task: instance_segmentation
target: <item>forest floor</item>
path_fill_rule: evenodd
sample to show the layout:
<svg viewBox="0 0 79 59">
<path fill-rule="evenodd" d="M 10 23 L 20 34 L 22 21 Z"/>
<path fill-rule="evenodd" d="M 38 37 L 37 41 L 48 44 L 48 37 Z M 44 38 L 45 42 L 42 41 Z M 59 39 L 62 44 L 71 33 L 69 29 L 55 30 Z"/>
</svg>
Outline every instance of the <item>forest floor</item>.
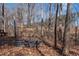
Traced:
<svg viewBox="0 0 79 59">
<path fill-rule="evenodd" d="M 8 46 L 7 44 L 2 46 L 0 46 L 0 56 L 61 56 L 61 51 L 58 49 L 54 49 L 53 42 L 52 38 L 51 40 L 49 36 L 49 41 L 48 38 L 47 40 L 45 36 L 42 41 L 44 42 L 38 47 L 32 47 L 34 48 L 22 46 L 18 47 L 14 46 Z M 76 56 L 79 55 L 79 51 L 78 53 L 79 49 L 79 46 L 75 46 L 75 47 L 72 48 L 74 49 L 70 49 L 70 53 L 69 56 L 74 56 L 72 55 Z M 58 46 L 59 46 L 59 45 L 58 44 Z"/>
<path fill-rule="evenodd" d="M 35 32 L 28 32 L 29 31 L 21 33 L 21 35 L 22 36 L 21 39 L 27 40 L 26 39 L 29 39 L 29 38 L 38 38 L 39 40 L 42 40 L 44 42 L 39 47 L 33 47 L 33 48 L 30 48 L 30 47 L 25 47 L 25 46 L 16 47 L 16 46 L 8 46 L 7 44 L 6 45 L 0 46 L 0 56 L 61 56 L 61 51 L 59 49 L 54 49 L 54 40 L 53 40 L 54 38 L 53 38 L 53 35 L 51 35 L 49 32 L 47 35 L 41 36 L 40 33 L 35 33 Z M 73 55 L 76 56 L 79 55 L 79 46 L 75 46 L 75 47 L 73 47 L 73 49 L 71 47 L 69 56 L 73 56 Z M 27 32 L 28 32 L 28 33 Z M 20 38 L 20 37 L 19 38 Z M 58 45 L 59 46 L 59 45 Z M 61 45 L 60 46 L 61 46 Z"/>
<path fill-rule="evenodd" d="M 39 47 L 37 48 L 33 47 L 35 48 L 22 47 L 8 46 L 9 45 L 1 46 L 0 49 L 0 55 L 5 56 L 3 55 L 8 56 L 54 56 L 59 55 L 54 48 L 53 50 L 52 47 L 48 47 L 47 45 L 43 44 Z"/>
</svg>

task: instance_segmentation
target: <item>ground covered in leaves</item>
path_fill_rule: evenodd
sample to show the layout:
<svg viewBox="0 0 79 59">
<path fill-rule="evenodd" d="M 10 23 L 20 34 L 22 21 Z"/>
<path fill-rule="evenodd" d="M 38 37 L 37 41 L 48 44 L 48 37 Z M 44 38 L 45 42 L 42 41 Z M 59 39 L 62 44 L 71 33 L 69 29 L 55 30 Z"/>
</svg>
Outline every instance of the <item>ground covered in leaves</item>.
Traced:
<svg viewBox="0 0 79 59">
<path fill-rule="evenodd" d="M 40 34 L 41 33 L 33 32 L 29 32 L 29 30 L 27 34 L 25 30 L 22 34 L 21 32 L 21 37 L 18 37 L 25 40 L 31 38 L 29 39 L 33 38 L 37 38 L 43 41 L 39 47 L 31 47 L 33 48 L 29 47 L 22 46 L 18 47 L 14 46 L 9 46 L 6 44 L 2 46 L 0 46 L 0 56 L 61 56 L 61 55 L 57 50 L 53 48 L 54 46 L 53 47 L 54 43 L 54 42 L 53 38 L 54 40 L 52 33 L 51 35 L 48 31 L 48 34 L 46 31 L 46 33 L 42 38 Z M 78 50 L 79 52 L 79 46 L 75 47 L 73 47 L 73 50 L 71 47 L 70 52 L 69 56 L 70 54 L 70 56 L 75 55 L 79 55 Z"/>
<path fill-rule="evenodd" d="M 46 46 L 47 45 L 41 44 L 43 45 L 38 48 L 32 48 L 22 47 L 8 46 L 7 45 L 3 46 L 0 47 L 0 55 L 5 56 L 3 55 L 8 56 L 42 56 L 40 55 L 45 56 L 52 56 L 59 55 L 55 50 L 50 47 Z"/>
</svg>

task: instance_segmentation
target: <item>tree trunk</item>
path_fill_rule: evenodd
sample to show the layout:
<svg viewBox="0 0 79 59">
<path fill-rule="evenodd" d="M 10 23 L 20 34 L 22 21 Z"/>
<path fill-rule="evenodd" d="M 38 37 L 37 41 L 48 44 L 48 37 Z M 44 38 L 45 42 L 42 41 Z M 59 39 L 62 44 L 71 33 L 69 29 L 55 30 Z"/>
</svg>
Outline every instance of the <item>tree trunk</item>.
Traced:
<svg viewBox="0 0 79 59">
<path fill-rule="evenodd" d="M 3 23 L 4 27 L 3 25 L 4 31 L 5 33 L 5 23 L 4 12 L 4 2 L 2 5 L 2 11 Z"/>
<path fill-rule="evenodd" d="M 70 10 L 70 4 L 68 2 L 67 6 L 67 10 L 66 15 L 65 24 L 63 36 L 63 46 L 62 51 L 63 55 L 68 55 L 69 53 L 69 45 L 70 41 L 69 43 L 69 38 L 67 37 L 69 34 L 68 28 L 69 30 L 68 25 L 69 27 L 68 23 L 69 19 L 70 14 L 69 16 Z"/>
<path fill-rule="evenodd" d="M 75 44 L 76 46 L 77 38 L 77 33 L 78 27 L 76 25 L 75 30 Z"/>
<path fill-rule="evenodd" d="M 63 40 L 62 37 L 62 16 L 61 18 L 62 14 L 62 3 L 60 3 L 59 6 L 60 7 L 59 10 L 59 17 L 60 15 L 59 19 L 59 23 L 58 26 L 59 24 L 58 28 L 59 26 L 58 31 L 58 40 L 62 41 Z"/>
<path fill-rule="evenodd" d="M 16 23 L 14 19 L 14 34 L 15 40 L 17 38 L 16 31 Z"/>
<path fill-rule="evenodd" d="M 58 9 L 58 4 L 56 4 L 56 9 L 57 7 L 56 11 L 56 15 L 55 22 L 54 34 L 55 37 L 53 38 L 55 39 L 54 42 L 54 46 L 56 49 L 57 45 L 57 21 Z"/>
<path fill-rule="evenodd" d="M 30 13 L 30 4 L 28 2 L 28 16 L 27 25 L 31 25 Z"/>
<path fill-rule="evenodd" d="M 4 18 L 4 2 L 2 5 L 2 15 Z"/>
<path fill-rule="evenodd" d="M 42 37 L 44 33 L 43 30 L 43 19 L 41 19 L 41 35 Z"/>
<path fill-rule="evenodd" d="M 49 20 L 48 29 L 52 28 L 50 27 L 51 23 L 52 11 L 51 12 L 52 8 L 51 9 L 52 5 L 50 2 L 49 7 Z"/>
</svg>

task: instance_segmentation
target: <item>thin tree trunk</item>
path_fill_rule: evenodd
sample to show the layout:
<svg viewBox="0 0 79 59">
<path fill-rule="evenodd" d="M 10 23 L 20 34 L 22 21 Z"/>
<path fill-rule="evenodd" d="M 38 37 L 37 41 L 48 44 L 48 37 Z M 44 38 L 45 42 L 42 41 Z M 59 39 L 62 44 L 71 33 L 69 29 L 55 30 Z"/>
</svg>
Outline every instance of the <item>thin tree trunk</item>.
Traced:
<svg viewBox="0 0 79 59">
<path fill-rule="evenodd" d="M 2 5 L 2 13 L 3 21 L 4 27 L 3 25 L 4 31 L 5 33 L 5 24 L 4 13 L 4 2 Z"/>
<path fill-rule="evenodd" d="M 63 43 L 62 54 L 64 55 L 68 55 L 69 53 L 69 38 L 67 37 L 68 33 L 68 25 L 69 27 L 68 23 L 69 19 L 70 8 L 70 4 L 68 2 L 67 6 L 67 10 L 66 15 L 65 24 L 63 36 Z"/>
<path fill-rule="evenodd" d="M 4 2 L 2 5 L 2 15 L 4 18 Z"/>
<path fill-rule="evenodd" d="M 59 16 L 59 24 L 58 35 L 58 40 L 61 40 L 59 41 L 63 40 L 62 37 L 62 17 L 61 19 L 62 13 L 62 3 L 60 3 L 59 6 L 60 7 L 59 14 L 60 18 Z"/>
<path fill-rule="evenodd" d="M 16 33 L 16 23 L 14 19 L 14 34 L 15 40 L 17 38 Z"/>
<path fill-rule="evenodd" d="M 43 35 L 43 19 L 41 19 L 41 38 Z"/>
<path fill-rule="evenodd" d="M 28 18 L 27 25 L 31 25 L 30 13 L 30 3 L 28 3 Z"/>
<path fill-rule="evenodd" d="M 76 46 L 77 36 L 77 31 L 78 27 L 76 25 L 75 30 L 75 44 Z"/>
<path fill-rule="evenodd" d="M 58 9 L 58 3 L 56 7 L 57 9 L 56 10 L 56 14 L 55 23 L 54 34 L 55 35 L 54 40 L 55 38 L 54 42 L 54 46 L 56 49 L 57 45 L 57 21 Z"/>
<path fill-rule="evenodd" d="M 50 30 L 51 21 L 52 13 L 51 15 L 52 11 L 51 10 L 52 4 L 50 2 L 49 7 L 49 22 L 48 27 Z"/>
</svg>

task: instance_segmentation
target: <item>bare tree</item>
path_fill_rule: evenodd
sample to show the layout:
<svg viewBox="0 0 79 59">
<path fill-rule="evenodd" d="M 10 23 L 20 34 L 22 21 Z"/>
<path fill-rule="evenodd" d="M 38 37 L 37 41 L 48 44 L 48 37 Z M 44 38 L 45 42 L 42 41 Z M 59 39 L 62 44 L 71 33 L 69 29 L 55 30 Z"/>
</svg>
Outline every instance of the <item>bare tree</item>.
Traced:
<svg viewBox="0 0 79 59">
<path fill-rule="evenodd" d="M 16 24 L 15 17 L 13 17 L 14 21 L 14 34 L 15 40 L 17 37 L 17 35 L 16 32 L 17 34 L 16 29 Z"/>
<path fill-rule="evenodd" d="M 58 30 L 58 40 L 60 40 L 61 42 L 62 38 L 62 16 L 61 18 L 62 14 L 62 3 L 60 3 L 59 6 L 59 17 L 58 21 L 59 19 L 58 24 L 59 22 L 58 27 L 59 27 Z"/>
<path fill-rule="evenodd" d="M 54 32 L 55 37 L 53 38 L 55 39 L 54 42 L 54 46 L 56 49 L 57 45 L 57 22 L 58 10 L 58 4 L 56 4 L 56 16 L 55 21 Z"/>
<path fill-rule="evenodd" d="M 2 4 L 2 13 L 3 21 L 4 27 L 3 25 L 4 29 L 4 32 L 7 32 L 8 24 L 7 13 L 8 15 L 7 8 L 5 8 L 5 4 L 3 2 Z"/>
<path fill-rule="evenodd" d="M 52 5 L 53 4 L 49 3 L 49 21 L 48 28 L 50 29 L 51 22 L 52 12 Z"/>
<path fill-rule="evenodd" d="M 67 7 L 66 15 L 65 22 L 64 30 L 63 37 L 63 55 L 68 55 L 69 51 L 69 38 L 67 37 L 69 33 L 68 34 L 69 30 L 68 32 L 69 27 L 67 26 L 69 26 L 68 21 L 69 23 L 70 11 L 70 4 L 68 2 Z"/>
<path fill-rule="evenodd" d="M 32 4 L 28 3 L 28 19 L 27 24 L 30 25 L 31 25 L 32 21 L 33 20 L 35 19 L 33 17 L 34 15 L 33 11 L 34 13 L 34 8 L 35 4 Z"/>
<path fill-rule="evenodd" d="M 75 32 L 75 46 L 78 39 L 78 20 L 76 20 Z"/>
<path fill-rule="evenodd" d="M 23 19 L 22 9 L 23 11 L 23 9 L 18 7 L 17 10 L 17 15 L 20 22 L 21 23 Z"/>
<path fill-rule="evenodd" d="M 4 25 L 3 27 L 5 32 L 5 25 L 4 14 L 4 2 L 2 5 L 2 13 L 3 21 L 2 21 Z"/>
</svg>

